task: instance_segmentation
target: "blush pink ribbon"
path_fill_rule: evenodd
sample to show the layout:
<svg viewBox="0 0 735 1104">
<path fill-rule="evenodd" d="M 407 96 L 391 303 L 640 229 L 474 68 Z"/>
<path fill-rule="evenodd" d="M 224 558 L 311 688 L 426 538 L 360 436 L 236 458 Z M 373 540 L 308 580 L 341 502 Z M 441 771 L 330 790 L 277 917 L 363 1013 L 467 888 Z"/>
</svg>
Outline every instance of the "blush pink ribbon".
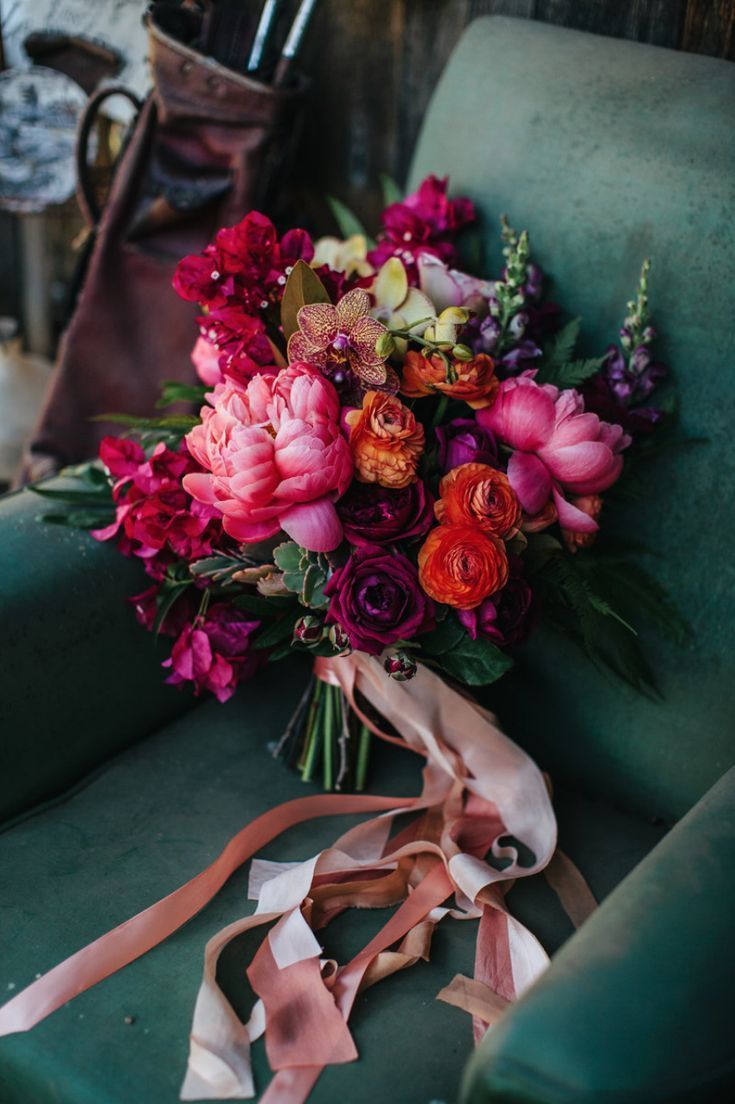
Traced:
<svg viewBox="0 0 735 1104">
<path fill-rule="evenodd" d="M 402 743 L 425 758 L 422 793 L 417 797 L 323 794 L 289 801 L 258 817 L 233 837 L 212 864 L 177 890 L 104 935 L 49 971 L 0 1008 L 0 1036 L 29 1029 L 68 1001 L 157 945 L 206 905 L 236 869 L 287 828 L 322 815 L 380 813 L 344 834 L 332 847 L 299 864 L 252 863 L 250 884 L 258 902 L 255 912 L 218 933 L 206 946 L 203 976 L 194 1012 L 187 1069 L 181 1099 L 247 1099 L 255 1094 L 250 1057 L 250 1044 L 264 1032 L 268 1060 L 275 1074 L 263 1097 L 264 1104 L 303 1104 L 325 1065 L 352 1061 L 358 1056 L 347 1022 L 359 989 L 423 956 L 433 926 L 447 915 L 460 919 L 480 918 L 474 980 L 508 1002 L 517 998 L 545 968 L 549 960 L 536 938 L 505 909 L 504 892 L 515 879 L 544 870 L 556 849 L 556 822 L 544 778 L 532 760 L 499 730 L 493 716 L 421 665 L 415 679 L 401 684 L 387 677 L 377 660 L 357 652 L 343 658 L 318 661 L 316 674 L 339 687 L 377 735 Z M 359 954 L 342 966 L 325 960 L 314 930 L 348 906 L 398 906 L 384 926 Z M 262 924 L 270 927 L 247 972 L 257 998 L 247 1025 L 240 1021 L 215 982 L 217 960 L 224 946 L 239 933 Z M 400 733 L 400 740 L 379 731 L 361 711 L 356 690 Z M 412 810 L 420 815 L 411 825 L 390 839 L 395 815 Z M 519 863 L 518 842 L 534 856 L 529 865 Z M 484 860 L 488 854 L 504 861 L 502 870 Z M 475 1016 L 476 1037 L 488 1024 Z"/>
</svg>

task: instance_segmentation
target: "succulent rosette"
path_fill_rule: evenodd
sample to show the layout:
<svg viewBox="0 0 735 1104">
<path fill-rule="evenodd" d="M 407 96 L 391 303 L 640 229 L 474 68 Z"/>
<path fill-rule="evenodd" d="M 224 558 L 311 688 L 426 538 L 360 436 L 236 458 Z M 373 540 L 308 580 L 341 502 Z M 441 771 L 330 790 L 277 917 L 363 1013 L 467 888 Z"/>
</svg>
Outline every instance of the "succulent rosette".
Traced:
<svg viewBox="0 0 735 1104">
<path fill-rule="evenodd" d="M 201 253 L 182 259 L 173 280 L 177 293 L 200 308 L 192 358 L 200 386 L 174 385 L 170 400 L 199 400 L 192 415 L 137 421 L 130 437 L 106 438 L 82 496 L 83 515 L 99 540 L 116 540 L 121 553 L 141 559 L 154 583 L 133 599 L 136 616 L 144 626 L 173 640 L 168 682 L 226 699 L 267 658 L 274 661 L 295 649 L 336 664 L 353 650 L 380 657 L 380 677 L 410 680 L 424 663 L 472 685 L 491 683 L 509 667 L 513 654 L 544 616 L 623 677 L 641 686 L 650 675 L 629 622 L 652 583 L 638 568 L 596 554 L 611 495 L 666 416 L 650 399 L 667 374 L 653 354 L 646 263 L 618 336 L 598 357 L 580 361 L 574 352 L 580 322 L 562 323 L 562 308 L 546 299 L 543 275 L 531 257 L 529 238 L 502 221 L 504 263 L 499 273 L 467 273 L 460 266 L 459 236 L 472 230 L 475 214 L 471 201 L 449 194 L 448 181 L 429 176 L 413 193 L 385 208 L 375 242 L 350 219 L 349 233 L 313 241 L 302 229 L 279 234 L 268 217 L 253 211 L 235 226 L 221 229 Z M 365 739 L 364 721 L 332 684 L 316 692 L 289 730 L 296 750 L 289 754 L 308 779 L 323 754 L 326 787 L 335 783 L 328 733 L 341 724 L 341 750 Z M 360 756 L 346 773 L 358 787 L 365 782 Z"/>
</svg>

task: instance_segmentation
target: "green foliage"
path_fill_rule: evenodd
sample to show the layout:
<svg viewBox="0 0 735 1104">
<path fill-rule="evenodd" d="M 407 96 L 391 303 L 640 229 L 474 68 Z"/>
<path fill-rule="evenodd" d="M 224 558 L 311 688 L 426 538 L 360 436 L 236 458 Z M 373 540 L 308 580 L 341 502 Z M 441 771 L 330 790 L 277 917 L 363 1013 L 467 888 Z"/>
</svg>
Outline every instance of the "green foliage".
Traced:
<svg viewBox="0 0 735 1104">
<path fill-rule="evenodd" d="M 253 649 L 258 650 L 269 649 L 288 641 L 289 646 L 293 634 L 294 624 L 293 614 L 284 614 L 263 627 L 253 641 Z"/>
<path fill-rule="evenodd" d="M 283 582 L 286 587 L 297 595 L 301 604 L 311 609 L 322 610 L 327 608 L 329 601 L 323 592 L 329 575 L 329 564 L 327 558 L 321 553 L 307 551 L 294 542 L 286 542 L 276 548 L 274 552 L 275 563 L 283 573 Z"/>
<path fill-rule="evenodd" d="M 178 600 L 193 583 L 185 563 L 175 563 L 168 568 L 165 574 L 156 597 L 157 612 L 153 628 L 156 636 L 161 632 L 166 617 Z"/>
<path fill-rule="evenodd" d="M 65 469 L 61 474 L 73 478 L 77 486 L 65 488 L 53 488 L 42 485 L 32 485 L 28 489 L 57 507 L 56 512 L 42 515 L 40 520 L 48 524 L 53 524 L 86 530 L 104 528 L 114 521 L 115 513 L 111 487 L 106 473 L 99 465 L 91 462 Z"/>
<path fill-rule="evenodd" d="M 356 235 L 360 235 L 367 238 L 366 231 L 357 216 L 343 203 L 335 197 L 328 195 L 326 198 L 333 216 L 337 224 L 339 231 L 343 238 L 348 238 Z"/>
<path fill-rule="evenodd" d="M 381 173 L 379 177 L 380 181 L 384 206 L 387 207 L 393 204 L 402 202 L 404 196 L 402 190 L 393 178 L 385 173 Z"/>
<path fill-rule="evenodd" d="M 471 639 L 455 616 L 450 614 L 441 621 L 433 632 L 421 636 L 420 642 L 426 657 L 451 677 L 469 686 L 487 685 L 494 682 L 514 666 L 511 657 L 484 638 Z"/>
<path fill-rule="evenodd" d="M 295 596 L 278 596 L 266 597 L 259 594 L 243 593 L 230 600 L 233 605 L 257 616 L 268 617 L 281 612 L 295 601 Z"/>
<path fill-rule="evenodd" d="M 644 654 L 635 631 L 612 605 L 613 597 L 605 592 L 595 570 L 594 557 L 573 556 L 562 551 L 549 555 L 532 580 L 542 601 L 546 619 L 557 629 L 575 641 L 596 666 L 608 669 L 639 691 L 657 692 L 654 674 Z"/>
<path fill-rule="evenodd" d="M 578 387 L 600 371 L 604 362 L 604 357 L 580 359 L 553 366 L 547 363 L 540 368 L 536 378 L 537 383 L 550 383 L 562 389 Z"/>
<path fill-rule="evenodd" d="M 281 304 L 281 322 L 285 338 L 288 339 L 298 328 L 298 312 L 303 306 L 315 303 L 331 303 L 328 292 L 312 268 L 302 260 L 298 260 L 291 271 L 285 286 Z"/>
<path fill-rule="evenodd" d="M 215 583 L 226 584 L 231 581 L 233 575 L 247 566 L 247 561 L 235 556 L 223 554 L 219 554 L 203 558 L 190 564 L 189 571 L 193 576 L 209 578 Z"/>
<path fill-rule="evenodd" d="M 209 389 L 204 385 L 189 385 L 176 381 L 164 381 L 161 387 L 161 396 L 155 405 L 158 410 L 180 401 L 195 404 L 199 406 L 204 405 L 205 397 Z"/>
<path fill-rule="evenodd" d="M 556 370 L 570 361 L 573 356 L 579 336 L 581 327 L 581 321 L 579 317 L 571 320 L 555 334 L 544 354 L 543 362 L 544 370 Z"/>
<path fill-rule="evenodd" d="M 165 415 L 159 418 L 150 418 L 138 417 L 121 413 L 106 413 L 92 418 L 93 421 L 105 421 L 127 427 L 131 431 L 129 435 L 136 435 L 144 449 L 154 448 L 156 444 L 161 443 L 172 449 L 176 449 L 185 435 L 193 428 L 201 423 L 201 418 L 197 415 Z"/>
</svg>

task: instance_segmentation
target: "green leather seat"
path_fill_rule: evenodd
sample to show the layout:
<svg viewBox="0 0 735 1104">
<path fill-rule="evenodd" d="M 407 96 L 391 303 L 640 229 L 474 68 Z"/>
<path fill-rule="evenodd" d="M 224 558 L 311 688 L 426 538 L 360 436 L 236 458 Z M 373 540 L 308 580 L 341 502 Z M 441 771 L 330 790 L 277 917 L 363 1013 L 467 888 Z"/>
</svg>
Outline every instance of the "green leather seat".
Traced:
<svg viewBox="0 0 735 1104">
<path fill-rule="evenodd" d="M 529 225 L 539 262 L 553 261 L 558 297 L 589 322 L 589 341 L 603 347 L 615 331 L 643 252 L 654 255 L 653 297 L 690 432 L 709 434 L 710 445 L 666 459 L 624 523 L 666 554 L 660 570 L 696 628 L 695 644 L 684 654 L 650 642 L 665 699 L 650 703 L 601 677 L 558 641 L 538 640 L 493 698 L 505 727 L 554 775 L 561 844 L 584 872 L 604 905 L 576 936 L 543 878 L 517 884 L 509 904 L 555 956 L 549 972 L 488 1035 L 468 1066 L 461 1090 L 468 1104 L 608 1101 L 623 1104 L 728 1099 L 734 1082 L 731 1030 L 735 982 L 727 919 L 734 907 L 733 774 L 697 803 L 733 761 L 733 659 L 728 638 L 735 600 L 725 569 L 733 538 L 730 432 L 733 386 L 728 380 L 728 306 L 733 280 L 732 145 L 728 107 L 735 99 L 735 71 L 722 63 L 496 17 L 478 21 L 467 31 L 436 92 L 417 151 L 413 174 L 451 172 L 455 190 L 472 194 L 488 217 L 487 240 L 495 239 L 494 212 Z M 244 687 L 229 705 L 200 704 L 163 685 L 156 651 L 122 600 L 146 584 L 136 567 L 82 534 L 37 524 L 40 500 L 25 492 L 0 500 L 0 818 L 0 997 L 9 996 L 69 953 L 198 872 L 247 819 L 306 788 L 267 753 L 298 696 L 306 672 L 296 661 L 268 670 L 265 682 Z M 0 1039 L 0 1104 L 174 1104 L 182 1076 L 204 945 L 210 935 L 252 908 L 243 869 L 207 908 L 164 944 L 60 1010 L 31 1032 Z M 327 1070 L 314 1091 L 313 1102 L 389 1100 L 393 1104 L 456 1100 L 472 1045 L 468 1017 L 433 998 L 455 973 L 471 973 L 475 925 L 447 921 L 437 932 L 431 960 L 362 994 L 351 1021 L 361 1062 Z M 334 838 L 347 820 L 303 825 L 271 844 L 265 855 L 283 860 L 306 857 Z M 385 793 L 417 788 L 416 763 L 392 747 L 376 752 L 372 788 Z M 329 951 L 340 959 L 362 944 L 381 918 L 365 911 L 336 922 L 324 935 Z M 248 1007 L 244 967 L 252 947 L 245 938 L 229 949 L 221 964 L 223 983 L 238 1009 Z M 254 1051 L 258 1086 L 265 1087 L 267 1073 L 261 1044 Z M 694 809 L 668 836 L 665 826 Z"/>
</svg>

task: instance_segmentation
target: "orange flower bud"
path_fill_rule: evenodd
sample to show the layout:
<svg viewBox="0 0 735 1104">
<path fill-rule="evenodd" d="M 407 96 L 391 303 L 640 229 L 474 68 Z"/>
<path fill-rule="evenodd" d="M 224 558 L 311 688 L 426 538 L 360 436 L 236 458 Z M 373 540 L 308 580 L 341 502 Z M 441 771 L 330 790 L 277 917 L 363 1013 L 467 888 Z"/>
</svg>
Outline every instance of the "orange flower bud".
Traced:
<svg viewBox="0 0 735 1104">
<path fill-rule="evenodd" d="M 459 524 L 438 525 L 429 533 L 418 555 L 419 579 L 424 591 L 435 600 L 463 610 L 472 609 L 505 585 L 508 579 L 509 568 L 505 546 L 501 540 L 473 525 Z"/>
<path fill-rule="evenodd" d="M 424 428 L 397 397 L 379 391 L 368 391 L 364 396 L 362 409 L 352 411 L 345 417 L 350 429 L 350 444 L 358 480 L 368 483 L 374 482 L 386 487 L 401 488 L 415 481 L 417 464 L 424 447 Z"/>
<path fill-rule="evenodd" d="M 440 523 L 474 524 L 501 538 L 509 537 L 518 530 L 521 518 L 521 505 L 505 474 L 486 464 L 471 462 L 460 465 L 446 474 L 441 481 L 439 489 L 441 498 L 435 504 L 436 516 Z"/>
<path fill-rule="evenodd" d="M 444 360 L 436 354 L 429 356 L 413 350 L 407 353 L 403 364 L 401 392 L 408 397 L 419 397 L 438 392 L 466 402 L 473 408 L 478 409 L 490 406 L 494 400 L 500 383 L 494 373 L 494 361 L 485 354 L 479 354 L 467 361 L 455 359 L 449 360 L 449 371 Z"/>
</svg>

